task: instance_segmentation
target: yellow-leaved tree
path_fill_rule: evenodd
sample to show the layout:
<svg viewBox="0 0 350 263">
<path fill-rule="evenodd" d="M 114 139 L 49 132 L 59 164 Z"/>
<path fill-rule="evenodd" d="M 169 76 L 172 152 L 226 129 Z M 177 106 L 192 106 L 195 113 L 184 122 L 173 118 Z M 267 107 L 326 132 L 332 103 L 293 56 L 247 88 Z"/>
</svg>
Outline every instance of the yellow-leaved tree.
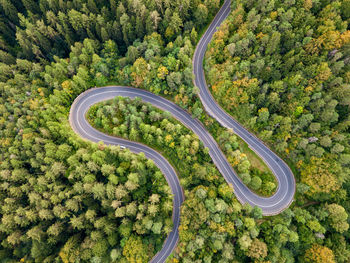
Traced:
<svg viewBox="0 0 350 263">
<path fill-rule="evenodd" d="M 314 244 L 312 247 L 307 250 L 304 256 L 305 262 L 310 263 L 335 263 L 336 261 L 335 262 L 333 251 L 327 247 L 319 245 L 320 244 Z"/>
<path fill-rule="evenodd" d="M 312 157 L 309 163 L 304 164 L 301 168 L 301 181 L 309 186 L 310 186 L 309 194 L 325 193 L 327 194 L 337 190 L 340 188 L 340 183 L 338 180 L 336 175 L 337 167 L 327 162 L 321 158 Z"/>
</svg>

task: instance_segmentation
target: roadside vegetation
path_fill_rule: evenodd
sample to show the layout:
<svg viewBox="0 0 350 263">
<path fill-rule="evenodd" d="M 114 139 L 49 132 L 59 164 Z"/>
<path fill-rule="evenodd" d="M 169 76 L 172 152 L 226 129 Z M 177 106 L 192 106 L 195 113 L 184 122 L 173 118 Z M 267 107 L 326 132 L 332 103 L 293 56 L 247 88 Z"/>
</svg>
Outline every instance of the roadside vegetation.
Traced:
<svg viewBox="0 0 350 263">
<path fill-rule="evenodd" d="M 87 116 L 91 124 L 98 129 L 108 134 L 132 140 L 141 142 L 160 151 L 177 169 L 183 186 L 188 189 L 191 182 L 196 184 L 195 179 L 187 176 L 194 174 L 199 178 L 205 176 L 211 177 L 211 169 L 215 170 L 215 166 L 208 170 L 205 167 L 213 166 L 212 162 L 208 153 L 203 147 L 202 142 L 198 140 L 195 134 L 173 118 L 168 114 L 150 105 L 137 100 L 119 97 L 109 101 L 96 104 L 90 108 Z M 233 133 L 220 127 L 216 133 L 219 134 L 217 140 L 220 146 L 225 152 L 228 159 L 245 184 L 258 193 L 267 196 L 271 195 L 276 188 L 276 184 L 273 183 L 274 177 L 270 171 L 263 166 L 265 170 L 261 170 L 256 166 L 252 166 L 247 156 L 241 149 L 246 144 Z M 256 157 L 249 148 L 250 152 L 250 156 L 255 157 L 255 165 L 261 165 L 261 160 Z"/>
<path fill-rule="evenodd" d="M 220 176 L 207 151 L 204 147 L 202 143 L 194 133 L 176 120 L 168 113 L 160 110 L 148 103 L 144 103 L 139 99 L 133 99 L 121 97 L 116 97 L 115 99 L 98 103 L 92 106 L 89 110 L 87 114 L 89 122 L 96 128 L 108 134 L 119 137 L 143 143 L 157 150 L 167 159 L 173 164 L 177 171 L 182 186 L 188 190 L 199 184 L 201 180 L 205 180 L 214 183 L 216 178 Z"/>
<path fill-rule="evenodd" d="M 205 115 L 205 121 L 202 123 L 212 123 L 208 127 L 210 132 L 218 143 L 221 149 L 225 154 L 229 162 L 240 178 L 251 190 L 259 195 L 267 197 L 273 195 L 277 189 L 278 183 L 275 177 L 269 168 L 261 158 L 249 147 L 247 143 L 238 136 L 234 134 L 234 131 L 224 128 L 216 121 L 207 115 Z"/>
<path fill-rule="evenodd" d="M 330 203 L 342 212 L 346 222 L 343 226 L 348 230 L 350 163 L 349 125 L 350 107 L 349 65 L 350 37 L 349 25 L 350 11 L 350 1 L 269 1 L 265 2 L 243 1 L 234 1 L 232 13 L 216 33 L 207 51 L 205 61 L 206 76 L 213 95 L 226 111 L 256 134 L 291 165 L 298 179 L 296 204 L 310 212 L 325 209 Z M 349 258 L 349 252 L 339 252 L 339 246 L 349 247 L 348 234 L 342 236 L 343 244 L 334 239 L 333 231 L 323 233 L 322 238 L 316 237 L 315 241 L 303 246 L 309 249 L 305 255 L 304 262 L 346 262 Z M 321 250 L 325 252 L 321 255 L 315 255 Z M 305 242 L 306 233 L 301 241 Z M 333 251 L 337 256 L 332 256 Z"/>
<path fill-rule="evenodd" d="M 140 156 L 118 148 L 89 143 L 77 138 L 68 125 L 68 112 L 73 100 L 82 92 L 92 87 L 114 83 L 142 88 L 171 99 L 209 127 L 214 122 L 206 118 L 192 82 L 192 56 L 201 27 L 206 25 L 219 9 L 219 1 L 105 1 L 101 0 L 49 1 L 2 0 L 0 4 L 0 195 L 0 262 L 147 262 L 159 249 L 171 226 L 171 196 L 164 177 L 154 165 Z M 335 1 L 325 0 L 315 1 L 303 0 L 267 1 L 234 1 L 232 13 L 215 37 L 207 53 L 206 66 L 208 80 L 219 103 L 248 128 L 253 131 L 296 168 L 297 192 L 294 203 L 280 215 L 262 218 L 260 209 L 242 205 L 235 199 L 234 193 L 204 154 L 189 155 L 192 162 L 202 162 L 210 171 L 201 176 L 192 166 L 184 185 L 185 201 L 181 209 L 180 240 L 169 262 L 266 262 L 345 263 L 350 261 L 349 220 L 349 164 L 349 16 L 350 4 L 348 0 Z M 231 134 L 226 134 L 221 142 L 230 142 Z M 251 167 L 258 166 L 250 156 Z M 149 182 L 157 180 L 158 184 L 150 187 Z"/>
</svg>

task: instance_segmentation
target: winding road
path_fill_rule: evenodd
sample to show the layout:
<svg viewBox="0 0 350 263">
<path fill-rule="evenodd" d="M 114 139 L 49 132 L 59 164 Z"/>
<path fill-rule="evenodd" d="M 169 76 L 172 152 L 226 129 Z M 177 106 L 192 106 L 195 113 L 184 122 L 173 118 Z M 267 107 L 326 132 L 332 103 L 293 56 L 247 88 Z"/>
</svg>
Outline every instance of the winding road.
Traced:
<svg viewBox="0 0 350 263">
<path fill-rule="evenodd" d="M 206 83 L 203 67 L 203 61 L 207 47 L 218 27 L 229 14 L 230 10 L 231 0 L 226 0 L 218 13 L 197 45 L 193 59 L 193 72 L 195 76 L 194 84 L 200 89 L 199 96 L 206 111 L 210 115 L 214 118 L 223 126 L 231 129 L 248 144 L 250 148 L 256 152 L 265 162 L 269 167 L 277 179 L 279 185 L 275 194 L 268 198 L 264 198 L 257 195 L 250 191 L 241 181 L 235 173 L 227 161 L 219 163 L 213 158 L 215 164 L 228 183 L 232 184 L 234 188 L 236 197 L 243 203 L 247 202 L 254 206 L 259 206 L 263 211 L 263 215 L 274 215 L 279 213 L 284 209 L 288 207 L 293 200 L 295 189 L 295 179 L 292 172 L 286 163 L 272 151 L 260 140 L 256 136 L 252 134 L 236 121 L 224 110 L 219 106 L 212 96 Z"/>
<path fill-rule="evenodd" d="M 178 177 L 174 169 L 165 158 L 156 151 L 142 144 L 107 135 L 93 128 L 85 118 L 86 113 L 91 106 L 99 102 L 119 96 L 133 98 L 138 97 L 156 107 L 169 112 L 178 120 L 194 132 L 208 149 L 212 160 L 228 183 L 233 186 L 236 197 L 243 203 L 248 203 L 254 206 L 259 206 L 262 210 L 264 215 L 276 215 L 289 206 L 293 199 L 295 188 L 294 176 L 288 166 L 272 151 L 262 142 L 238 123 L 217 104 L 211 95 L 206 83 L 203 68 L 203 60 L 206 48 L 217 28 L 230 12 L 230 0 L 226 0 L 222 7 L 210 25 L 197 46 L 193 60 L 193 69 L 195 76 L 194 84 L 199 88 L 200 92 L 199 96 L 207 112 L 217 120 L 221 125 L 233 129 L 235 133 L 248 143 L 250 147 L 266 162 L 278 180 L 279 186 L 275 194 L 268 198 L 258 196 L 245 186 L 234 171 L 214 139 L 200 122 L 174 103 L 147 91 L 130 87 L 120 86 L 112 86 L 90 89 L 79 95 L 72 104 L 70 111 L 69 120 L 72 128 L 80 137 L 96 143 L 102 141 L 108 145 L 118 145 L 129 149 L 134 153 L 143 152 L 147 158 L 152 159 L 164 175 L 173 193 L 173 229 L 164 243 L 162 249 L 153 258 L 150 262 L 164 262 L 176 246 L 179 236 L 178 229 L 180 222 L 180 208 L 184 198 L 183 191 L 180 185 Z"/>
</svg>

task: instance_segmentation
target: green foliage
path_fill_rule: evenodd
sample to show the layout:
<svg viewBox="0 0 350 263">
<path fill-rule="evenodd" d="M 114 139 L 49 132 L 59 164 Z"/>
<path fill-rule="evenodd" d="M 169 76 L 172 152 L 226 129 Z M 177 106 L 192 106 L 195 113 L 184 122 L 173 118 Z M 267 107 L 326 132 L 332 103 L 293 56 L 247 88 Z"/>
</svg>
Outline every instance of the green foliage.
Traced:
<svg viewBox="0 0 350 263">
<path fill-rule="evenodd" d="M 0 4 L 1 20 L 0 24 L 1 36 L 1 49 L 8 50 L 15 56 L 22 57 L 30 60 L 34 59 L 41 62 L 54 61 L 56 56 L 65 57 L 69 54 L 71 45 L 77 42 L 81 42 L 87 38 L 103 43 L 111 40 L 117 43 L 118 49 L 121 53 L 125 53 L 133 42 L 141 39 L 145 36 L 156 32 L 166 37 L 169 41 L 174 40 L 177 36 L 185 31 L 190 31 L 194 25 L 192 19 L 196 19 L 196 26 L 200 27 L 207 23 L 216 12 L 219 6 L 219 2 L 208 3 L 207 1 L 198 1 L 195 5 L 188 2 L 176 1 L 171 4 L 151 1 L 96 1 L 92 0 L 84 1 L 41 1 L 40 4 L 36 1 L 20 0 L 16 1 L 2 0 Z M 0 56 L 5 63 L 14 63 L 12 56 Z"/>
<path fill-rule="evenodd" d="M 205 59 L 205 69 L 208 83 L 215 98 L 226 111 L 255 133 L 290 164 L 298 182 L 297 189 L 296 202 L 282 214 L 269 219 L 263 218 L 259 227 L 259 239 L 267 245 L 267 256 L 263 259 L 272 262 L 344 262 L 350 259 L 349 255 L 348 216 L 350 212 L 349 201 L 349 138 L 349 104 L 350 100 L 349 71 L 349 46 L 350 36 L 348 14 L 349 1 L 324 1 L 294 0 L 292 1 L 235 1 L 232 12 L 216 33 L 208 48 Z M 264 178 L 241 167 L 240 178 L 253 189 L 274 189 L 273 181 L 264 182 Z M 257 260 L 262 260 L 253 256 L 257 250 L 251 247 L 256 237 L 243 232 L 238 238 L 238 246 L 248 255 Z M 224 149 L 236 149 L 227 143 L 220 146 Z M 246 262 L 243 253 L 236 252 L 242 262 Z"/>
<path fill-rule="evenodd" d="M 148 262 L 147 249 L 147 247 L 142 242 L 141 238 L 139 237 L 131 236 L 126 242 L 124 247 L 123 248 L 123 254 L 130 263 L 137 263 Z"/>
<path fill-rule="evenodd" d="M 142 258 L 151 258 L 160 248 L 171 227 L 172 200 L 169 187 L 158 169 L 141 155 L 135 155 L 118 147 L 107 147 L 102 144 L 91 144 L 78 139 L 69 127 L 67 106 L 71 104 L 75 96 L 92 85 L 94 74 L 102 73 L 109 78 L 114 76 L 111 70 L 117 62 L 114 42 L 107 42 L 97 56 L 98 48 L 95 41 L 86 40 L 73 46 L 69 62 L 65 59 L 60 59 L 44 68 L 39 64 L 24 60 L 17 60 L 18 64 L 10 66 L 15 73 L 17 81 L 11 78 L 0 83 L 1 97 L 1 111 L 0 198 L 2 220 L 0 226 L 1 243 L 0 248 L 4 253 L 3 260 L 11 260 L 20 261 L 21 257 L 29 261 L 46 262 L 62 261 L 67 262 L 81 261 L 106 262 L 120 258 L 120 253 L 115 252 L 114 248 L 123 248 L 128 237 L 132 236 L 148 245 L 147 250 L 143 252 Z"/>
<path fill-rule="evenodd" d="M 343 207 L 337 204 L 329 204 L 331 205 L 326 205 L 326 210 L 328 211 L 329 215 L 330 219 L 329 217 L 330 224 L 336 231 L 342 233 L 348 230 L 349 229 L 349 225 L 347 222 L 348 215 Z"/>
<path fill-rule="evenodd" d="M 269 196 L 273 194 L 276 189 L 276 180 L 274 176 L 267 166 L 262 164 L 261 165 L 262 161 L 259 156 L 252 151 L 244 141 L 240 139 L 234 134 L 232 130 L 222 129 L 215 129 L 217 136 L 217 140 L 221 148 L 227 157 L 228 160 L 240 177 L 245 184 L 260 195 Z"/>
<path fill-rule="evenodd" d="M 220 175 L 211 161 L 210 157 L 197 137 L 189 130 L 177 121 L 164 112 L 147 103 L 142 102 L 139 98 L 133 99 L 121 97 L 117 97 L 112 100 L 102 102 L 92 106 L 88 112 L 88 118 L 91 124 L 98 129 L 109 134 L 144 143 L 155 149 L 159 149 L 162 154 L 175 165 L 181 180 L 183 186 L 189 189 L 200 184 L 203 180 L 211 182 L 215 180 Z M 134 183 L 138 184 L 138 179 L 134 180 L 131 179 L 132 173 L 127 177 Z M 158 199 L 153 194 L 150 200 L 153 202 Z M 199 196 L 206 195 L 199 192 Z M 203 189 L 198 191 L 204 191 Z"/>
<path fill-rule="evenodd" d="M 70 129 L 67 119 L 70 105 L 76 96 L 91 87 L 112 84 L 138 86 L 172 100 L 212 129 L 221 146 L 245 183 L 256 188 L 258 193 L 272 194 L 278 185 L 257 166 L 236 137 L 221 132 L 216 123 L 205 115 L 197 96 L 198 91 L 192 84 L 192 57 L 199 32 L 217 11 L 220 1 L 52 1 L 2 0 L 0 4 L 0 235 L 0 259 L 5 262 L 146 262 L 157 252 L 171 229 L 172 200 L 165 179 L 152 162 L 117 147 L 91 144 L 77 138 Z M 170 262 L 289 262 L 350 262 L 349 229 L 349 141 L 349 1 L 312 1 L 308 0 L 268 1 L 234 1 L 232 14 L 216 34 L 208 50 L 205 66 L 213 94 L 224 107 L 291 163 L 298 180 L 296 200 L 289 209 L 276 216 L 262 217 L 260 209 L 240 204 L 234 197 L 234 193 L 212 163 L 207 150 L 191 133 L 168 115 L 138 101 L 124 101 L 116 111 L 109 107 L 93 108 L 90 114 L 97 117 L 94 125 L 119 136 L 144 142 L 163 152 L 178 170 L 185 193 L 181 214 L 180 241 Z"/>
</svg>

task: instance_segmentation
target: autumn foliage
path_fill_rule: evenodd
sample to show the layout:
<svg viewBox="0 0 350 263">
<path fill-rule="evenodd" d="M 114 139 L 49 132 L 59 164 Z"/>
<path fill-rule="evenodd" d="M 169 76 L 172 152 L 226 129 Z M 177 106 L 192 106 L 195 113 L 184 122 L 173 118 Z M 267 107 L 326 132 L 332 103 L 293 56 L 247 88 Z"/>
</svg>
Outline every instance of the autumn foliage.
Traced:
<svg viewBox="0 0 350 263">
<path fill-rule="evenodd" d="M 327 247 L 316 244 L 315 243 L 312 247 L 307 250 L 306 251 L 304 258 L 305 258 L 305 262 L 310 263 L 334 263 L 336 262 L 332 250 Z"/>
</svg>

